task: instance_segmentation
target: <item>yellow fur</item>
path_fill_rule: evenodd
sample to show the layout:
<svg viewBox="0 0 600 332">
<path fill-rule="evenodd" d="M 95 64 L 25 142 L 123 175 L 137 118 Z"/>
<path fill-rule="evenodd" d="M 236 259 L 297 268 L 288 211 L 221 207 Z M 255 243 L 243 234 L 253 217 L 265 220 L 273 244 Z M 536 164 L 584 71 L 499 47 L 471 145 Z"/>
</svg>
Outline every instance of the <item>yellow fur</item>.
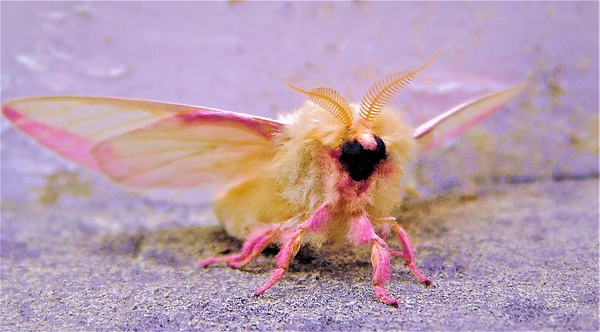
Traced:
<svg viewBox="0 0 600 332">
<path fill-rule="evenodd" d="M 364 209 L 374 224 L 381 218 L 389 217 L 392 210 L 400 201 L 402 194 L 401 182 L 406 169 L 415 156 L 416 144 L 410 128 L 404 124 L 398 115 L 388 108 L 372 121 L 368 122 L 362 120 L 358 114 L 358 105 L 351 105 L 355 120 L 351 127 L 347 128 L 328 112 L 311 102 L 306 102 L 299 110 L 283 119 L 289 125 L 274 138 L 275 155 L 259 176 L 247 179 L 233 186 L 215 201 L 215 212 L 229 233 L 239 238 L 245 238 L 252 230 L 271 224 L 280 224 L 285 227 L 294 225 L 307 219 L 324 203 L 331 203 L 334 207 L 334 220 L 327 232 L 329 240 L 334 242 L 344 237 L 347 233 L 349 218 Z M 380 136 L 386 145 L 387 157 L 369 179 L 371 183 L 368 191 L 349 202 L 341 202 L 335 185 L 344 172 L 340 163 L 331 154 L 345 142 L 354 139 L 361 139 L 364 134 Z M 321 236 L 309 236 L 309 241 L 319 243 L 326 239 Z"/>
</svg>

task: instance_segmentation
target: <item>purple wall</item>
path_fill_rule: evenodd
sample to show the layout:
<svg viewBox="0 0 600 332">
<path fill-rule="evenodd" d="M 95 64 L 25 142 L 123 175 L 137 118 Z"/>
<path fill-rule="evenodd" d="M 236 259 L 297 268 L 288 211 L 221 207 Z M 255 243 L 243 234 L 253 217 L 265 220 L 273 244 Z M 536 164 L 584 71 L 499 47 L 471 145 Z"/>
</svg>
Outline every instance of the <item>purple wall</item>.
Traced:
<svg viewBox="0 0 600 332">
<path fill-rule="evenodd" d="M 3 102 L 13 98 L 40 95 L 95 95 L 140 98 L 206 106 L 273 117 L 278 113 L 297 108 L 305 97 L 286 88 L 286 80 L 304 88 L 327 86 L 337 89 L 350 100 L 358 100 L 375 79 L 395 71 L 416 68 L 441 48 L 443 56 L 394 101 L 412 123 L 417 124 L 467 98 L 528 80 L 530 87 L 512 106 L 455 142 L 428 155 L 416 167 L 416 178 L 422 189 L 443 190 L 451 186 L 487 185 L 508 180 L 549 179 L 554 175 L 584 176 L 598 173 L 598 2 L 524 2 L 349 2 L 345 3 L 219 2 L 1 2 L 1 97 Z M 15 130 L 2 119 L 2 199 L 21 199 L 34 197 L 32 188 L 43 187 L 62 166 L 72 171 L 78 169 L 38 147 Z M 101 179 L 94 188 L 96 192 L 112 193 L 115 188 Z"/>
</svg>

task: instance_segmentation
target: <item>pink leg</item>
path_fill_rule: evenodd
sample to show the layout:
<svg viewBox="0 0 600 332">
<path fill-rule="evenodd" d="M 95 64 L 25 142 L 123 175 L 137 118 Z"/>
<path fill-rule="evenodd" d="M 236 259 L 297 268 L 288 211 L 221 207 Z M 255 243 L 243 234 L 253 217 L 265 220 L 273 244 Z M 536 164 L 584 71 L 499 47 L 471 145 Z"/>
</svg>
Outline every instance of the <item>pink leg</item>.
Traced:
<svg viewBox="0 0 600 332">
<path fill-rule="evenodd" d="M 277 267 L 272 273 L 268 281 L 260 288 L 255 292 L 255 295 L 258 296 L 262 294 L 267 290 L 273 286 L 283 275 L 288 268 L 291 261 L 298 251 L 299 250 L 302 238 L 303 230 L 298 230 L 291 235 L 288 240 L 286 240 L 277 256 Z"/>
<path fill-rule="evenodd" d="M 389 250 L 392 256 L 400 258 L 404 258 L 404 255 L 402 251 L 396 250 L 390 248 Z"/>
<path fill-rule="evenodd" d="M 377 297 L 383 302 L 394 307 L 398 305 L 398 299 L 391 298 L 383 286 L 391 277 L 390 257 L 391 253 L 386 243 L 376 234 L 368 217 L 364 213 L 352 220 L 350 230 L 348 236 L 356 245 L 360 245 L 372 243 L 372 250 L 371 259 L 373 267 L 373 278 L 372 283 Z"/>
<path fill-rule="evenodd" d="M 414 262 L 415 256 L 413 252 L 405 230 L 398 225 L 396 224 L 392 227 L 397 234 L 401 244 L 403 248 L 403 252 L 401 253 L 397 251 L 392 251 L 392 255 L 403 258 L 405 260 L 405 264 L 416 277 L 423 283 L 428 286 L 432 284 L 432 280 L 424 276 L 418 269 Z"/>
<path fill-rule="evenodd" d="M 383 285 L 391 278 L 390 257 L 390 253 L 383 240 L 380 239 L 373 241 L 371 259 L 373 267 L 373 279 L 372 283 L 377 297 L 383 302 L 392 306 L 398 306 L 398 300 L 389 296 Z"/>
<path fill-rule="evenodd" d="M 224 256 L 214 257 L 200 262 L 201 267 L 205 267 L 218 262 L 224 262 L 230 266 L 237 268 L 245 266 L 257 257 L 269 243 L 271 243 L 275 237 L 279 234 L 279 229 L 268 228 L 266 231 L 263 229 L 256 232 L 252 233 L 244 243 L 240 253 L 228 256 Z"/>
<path fill-rule="evenodd" d="M 299 250 L 304 232 L 317 231 L 321 229 L 331 220 L 331 216 L 328 210 L 328 206 L 325 204 L 318 209 L 310 218 L 299 226 L 297 230 L 288 234 L 283 241 L 283 245 L 280 250 L 277 256 L 277 268 L 272 273 L 268 281 L 254 293 L 257 297 L 273 286 L 283 275 L 287 270 L 292 260 Z"/>
</svg>

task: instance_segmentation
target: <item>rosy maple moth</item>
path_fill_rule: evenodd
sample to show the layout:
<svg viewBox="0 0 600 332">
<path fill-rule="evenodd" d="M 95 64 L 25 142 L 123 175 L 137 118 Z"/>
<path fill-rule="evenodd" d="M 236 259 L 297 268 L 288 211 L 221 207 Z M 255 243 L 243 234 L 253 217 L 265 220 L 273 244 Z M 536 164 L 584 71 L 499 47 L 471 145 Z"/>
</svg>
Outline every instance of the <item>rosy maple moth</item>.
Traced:
<svg viewBox="0 0 600 332">
<path fill-rule="evenodd" d="M 272 242 L 280 245 L 275 269 L 268 280 L 255 294 L 259 295 L 274 285 L 286 271 L 302 244 L 347 243 L 354 246 L 370 245 L 373 270 L 372 282 L 377 298 L 389 305 L 397 305 L 397 300 L 388 294 L 383 285 L 391 278 L 390 257 L 400 257 L 418 280 L 425 284 L 432 282 L 418 270 L 406 232 L 395 221 L 391 213 L 402 199 L 401 182 L 409 166 L 418 155 L 461 133 L 501 108 L 524 87 L 520 86 L 503 90 L 462 104 L 412 130 L 388 105 L 399 90 L 411 82 L 415 75 L 433 62 L 435 58 L 416 70 L 392 74 L 376 82 L 365 95 L 360 104 L 351 104 L 332 88 L 317 88 L 307 91 L 289 85 L 292 89 L 308 96 L 309 100 L 298 110 L 277 120 L 208 108 L 147 101 L 97 97 L 34 97 L 9 101 L 2 106 L 3 115 L 16 127 L 42 144 L 69 159 L 99 171 L 121 185 L 144 190 L 163 189 L 184 190 L 218 182 L 220 190 L 214 201 L 215 213 L 228 233 L 245 241 L 240 252 L 233 255 L 210 258 L 201 262 L 202 267 L 221 262 L 239 268 L 251 262 Z M 402 250 L 392 249 L 385 240 L 393 234 L 398 237 Z"/>
</svg>

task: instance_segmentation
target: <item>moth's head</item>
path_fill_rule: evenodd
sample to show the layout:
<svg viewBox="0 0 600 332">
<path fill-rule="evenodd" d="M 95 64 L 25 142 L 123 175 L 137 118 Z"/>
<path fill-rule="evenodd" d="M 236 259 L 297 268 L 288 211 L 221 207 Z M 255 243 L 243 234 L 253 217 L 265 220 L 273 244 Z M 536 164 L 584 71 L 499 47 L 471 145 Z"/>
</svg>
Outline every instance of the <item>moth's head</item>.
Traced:
<svg viewBox="0 0 600 332">
<path fill-rule="evenodd" d="M 308 91 L 297 88 L 288 83 L 289 88 L 308 96 L 311 101 L 333 115 L 345 129 L 339 134 L 342 138 L 341 145 L 335 148 L 339 155 L 339 162 L 355 182 L 368 179 L 382 162 L 387 159 L 387 152 L 386 143 L 373 128 L 380 114 L 399 91 L 411 82 L 416 74 L 426 68 L 439 57 L 439 53 L 425 64 L 415 70 L 407 72 L 398 72 L 384 77 L 374 83 L 364 96 L 359 106 L 350 104 L 340 93 L 333 89 L 322 87 Z"/>
</svg>

